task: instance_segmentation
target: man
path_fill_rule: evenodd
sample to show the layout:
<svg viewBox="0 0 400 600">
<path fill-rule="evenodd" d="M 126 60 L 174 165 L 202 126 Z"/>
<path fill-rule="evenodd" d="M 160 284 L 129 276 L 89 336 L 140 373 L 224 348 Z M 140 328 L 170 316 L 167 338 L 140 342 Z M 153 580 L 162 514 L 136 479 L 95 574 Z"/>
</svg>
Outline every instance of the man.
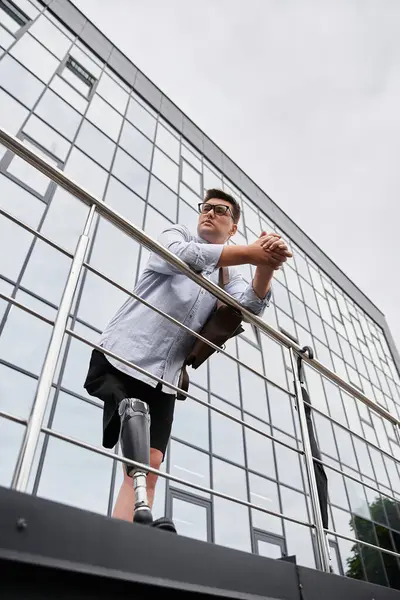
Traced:
<svg viewBox="0 0 400 600">
<path fill-rule="evenodd" d="M 262 234 L 257 241 L 249 245 L 224 245 L 236 233 L 240 215 L 240 205 L 232 196 L 220 190 L 207 190 L 204 202 L 198 205 L 200 213 L 196 236 L 184 226 L 174 225 L 164 231 L 159 238 L 160 243 L 194 269 L 218 284 L 218 267 L 229 267 L 229 282 L 225 289 L 243 306 L 255 314 L 261 315 L 270 300 L 272 275 L 291 255 L 286 244 L 275 234 Z M 94 349 L 85 386 L 89 393 L 102 399 L 104 403 L 103 420 L 103 445 L 111 449 L 118 441 L 121 428 L 120 408 L 125 398 L 136 398 L 148 404 L 150 415 L 150 466 L 156 469 L 160 469 L 169 440 L 174 414 L 175 394 L 170 388 Z M 135 299 L 129 298 L 113 317 L 103 333 L 99 345 L 169 383 L 177 385 L 182 365 L 195 340 L 193 336 Z M 153 253 L 135 288 L 137 295 L 198 333 L 215 307 L 216 300 L 213 296 L 165 260 Z M 124 471 L 124 478 L 113 513 L 114 517 L 132 521 L 135 496 L 132 478 Z M 230 267 L 248 264 L 256 266 L 254 280 L 248 285 L 238 272 Z M 147 479 L 148 504 L 152 507 L 157 476 L 149 472 Z"/>
</svg>

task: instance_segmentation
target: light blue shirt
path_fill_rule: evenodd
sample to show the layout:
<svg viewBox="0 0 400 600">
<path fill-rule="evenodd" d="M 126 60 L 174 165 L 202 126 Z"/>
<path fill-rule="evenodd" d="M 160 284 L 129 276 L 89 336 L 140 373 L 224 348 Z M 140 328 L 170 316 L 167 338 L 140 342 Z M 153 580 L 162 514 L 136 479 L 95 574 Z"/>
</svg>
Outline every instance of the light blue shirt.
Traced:
<svg viewBox="0 0 400 600">
<path fill-rule="evenodd" d="M 99 345 L 172 384 L 177 385 L 181 368 L 189 351 L 196 339 L 189 333 L 147 307 L 137 300 L 130 297 L 117 312 L 107 326 L 101 337 Z M 140 277 L 134 290 L 137 295 L 195 331 L 200 331 L 216 304 L 216 298 L 169 263 L 156 254 L 152 252 L 146 267 Z M 217 265 L 224 246 L 210 243 L 199 237 L 191 234 L 185 226 L 174 225 L 162 232 L 158 241 L 183 261 L 218 285 L 218 270 Z M 225 290 L 251 312 L 260 316 L 269 303 L 271 291 L 262 300 L 255 294 L 252 283 L 248 284 L 234 267 L 229 267 L 229 282 Z M 108 356 L 107 358 L 117 369 L 154 387 L 158 382 L 139 372 Z M 168 393 L 175 393 L 169 387 L 164 385 L 162 390 Z"/>
</svg>

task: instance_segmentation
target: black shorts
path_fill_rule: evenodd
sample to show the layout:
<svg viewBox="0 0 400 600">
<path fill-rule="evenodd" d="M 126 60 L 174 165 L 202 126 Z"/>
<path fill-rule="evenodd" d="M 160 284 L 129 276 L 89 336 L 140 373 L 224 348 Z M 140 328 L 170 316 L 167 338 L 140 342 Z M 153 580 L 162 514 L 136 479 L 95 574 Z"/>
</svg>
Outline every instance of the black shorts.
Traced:
<svg viewBox="0 0 400 600">
<path fill-rule="evenodd" d="M 104 402 L 103 413 L 103 446 L 107 448 L 113 448 L 118 441 L 120 430 L 120 418 L 118 412 L 118 405 L 124 398 L 134 398 L 142 400 L 148 404 L 150 413 L 150 447 L 160 450 L 164 456 L 170 437 L 173 419 L 175 403 L 175 394 L 168 394 L 162 391 L 160 383 L 153 387 L 118 370 L 109 362 L 103 353 L 97 350 L 93 350 L 91 357 L 89 368 L 84 387 L 90 395 L 97 397 Z"/>
</svg>

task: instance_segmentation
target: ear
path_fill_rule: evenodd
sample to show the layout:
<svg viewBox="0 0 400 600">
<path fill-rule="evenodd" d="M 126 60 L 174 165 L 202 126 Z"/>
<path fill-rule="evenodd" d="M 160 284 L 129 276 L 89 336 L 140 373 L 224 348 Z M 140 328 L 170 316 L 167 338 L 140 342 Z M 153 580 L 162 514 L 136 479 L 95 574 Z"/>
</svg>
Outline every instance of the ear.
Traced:
<svg viewBox="0 0 400 600">
<path fill-rule="evenodd" d="M 238 228 L 237 224 L 233 224 L 229 233 L 229 237 L 231 237 L 236 234 Z"/>
</svg>

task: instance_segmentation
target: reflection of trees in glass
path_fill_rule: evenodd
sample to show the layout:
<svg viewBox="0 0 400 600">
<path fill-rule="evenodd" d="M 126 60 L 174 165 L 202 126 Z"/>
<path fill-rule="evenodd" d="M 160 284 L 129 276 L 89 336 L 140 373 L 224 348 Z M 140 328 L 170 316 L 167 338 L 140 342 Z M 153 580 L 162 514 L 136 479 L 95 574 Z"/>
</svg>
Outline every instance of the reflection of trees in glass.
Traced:
<svg viewBox="0 0 400 600">
<path fill-rule="evenodd" d="M 377 497 L 369 506 L 371 519 L 377 523 L 385 523 L 391 527 L 376 524 L 364 518 L 354 515 L 350 525 L 351 529 L 355 532 L 355 537 L 360 540 L 396 552 L 400 552 L 400 530 L 400 503 L 385 497 Z M 400 566 L 397 558 L 388 554 L 361 544 L 355 544 L 352 548 L 353 555 L 347 558 L 348 571 L 345 575 L 357 579 L 366 579 L 371 582 L 387 586 L 385 571 L 391 587 L 400 589 Z M 393 531 L 392 528 L 398 531 Z"/>
</svg>

